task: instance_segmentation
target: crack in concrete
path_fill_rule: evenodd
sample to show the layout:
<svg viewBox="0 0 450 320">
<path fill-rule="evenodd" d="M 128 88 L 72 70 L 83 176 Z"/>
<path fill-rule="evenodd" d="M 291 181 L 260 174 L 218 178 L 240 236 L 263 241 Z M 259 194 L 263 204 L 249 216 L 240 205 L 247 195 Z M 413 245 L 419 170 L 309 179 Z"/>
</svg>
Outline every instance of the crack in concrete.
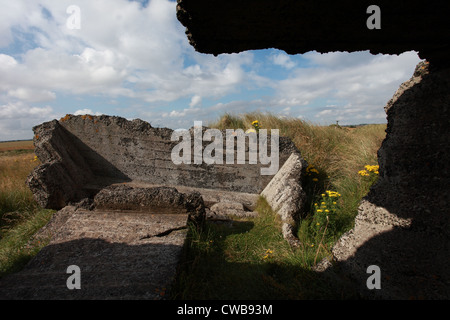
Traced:
<svg viewBox="0 0 450 320">
<path fill-rule="evenodd" d="M 163 237 L 167 236 L 173 232 L 182 230 L 187 229 L 187 226 L 180 226 L 182 227 L 172 228 L 159 233 L 153 235 L 147 234 L 147 235 L 140 238 L 139 240 L 150 239 L 150 238 L 159 237 Z"/>
</svg>

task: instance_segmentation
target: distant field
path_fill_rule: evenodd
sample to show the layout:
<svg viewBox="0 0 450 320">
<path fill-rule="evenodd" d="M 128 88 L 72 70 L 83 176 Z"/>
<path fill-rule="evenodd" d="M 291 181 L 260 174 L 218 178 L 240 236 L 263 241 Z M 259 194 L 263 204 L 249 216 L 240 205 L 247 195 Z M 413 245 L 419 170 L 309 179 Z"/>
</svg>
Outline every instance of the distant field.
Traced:
<svg viewBox="0 0 450 320">
<path fill-rule="evenodd" d="M 0 142 L 0 152 L 12 151 L 25 150 L 34 150 L 33 140 L 26 140 L 24 141 L 16 141 Z"/>
</svg>

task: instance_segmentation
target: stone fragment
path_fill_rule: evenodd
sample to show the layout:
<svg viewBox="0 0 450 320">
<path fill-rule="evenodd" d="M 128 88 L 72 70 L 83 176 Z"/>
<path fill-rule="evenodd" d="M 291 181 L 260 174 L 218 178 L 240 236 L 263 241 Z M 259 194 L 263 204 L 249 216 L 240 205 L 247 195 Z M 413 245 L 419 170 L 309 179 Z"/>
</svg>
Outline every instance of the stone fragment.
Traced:
<svg viewBox="0 0 450 320">
<path fill-rule="evenodd" d="M 112 185 L 101 190 L 94 198 L 94 205 L 97 210 L 115 210 L 145 212 L 151 214 L 188 214 L 190 220 L 200 227 L 203 223 L 205 218 L 205 208 L 201 195 L 197 192 L 186 194 L 178 192 L 177 189 L 169 187 L 133 187 L 121 184 L 122 185 Z"/>
<path fill-rule="evenodd" d="M 233 217 L 242 218 L 254 217 L 257 216 L 257 212 L 251 211 L 246 211 L 242 203 L 234 202 L 220 202 L 211 206 L 208 216 L 209 220 L 223 220 L 232 219 Z"/>
<path fill-rule="evenodd" d="M 278 213 L 283 223 L 282 229 L 284 237 L 292 244 L 295 245 L 297 241 L 294 234 L 298 221 L 298 217 L 302 210 L 304 205 L 306 195 L 302 187 L 302 169 L 308 165 L 306 163 L 301 157 L 299 153 L 292 153 L 288 159 L 262 192 L 261 195 L 265 197 L 270 206 Z"/>
</svg>

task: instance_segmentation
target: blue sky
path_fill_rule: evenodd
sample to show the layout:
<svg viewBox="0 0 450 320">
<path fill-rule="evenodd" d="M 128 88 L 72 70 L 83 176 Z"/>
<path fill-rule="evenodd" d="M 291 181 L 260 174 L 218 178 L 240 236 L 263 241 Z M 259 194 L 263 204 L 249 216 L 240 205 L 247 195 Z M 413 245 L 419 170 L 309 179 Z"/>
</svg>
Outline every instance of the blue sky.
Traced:
<svg viewBox="0 0 450 320">
<path fill-rule="evenodd" d="M 415 52 L 407 52 L 399 56 L 373 55 L 367 52 L 346 53 L 340 52 L 321 54 L 312 51 L 302 55 L 290 55 L 275 49 L 249 51 L 238 54 L 208 55 L 198 53 L 189 45 L 183 27 L 176 18 L 176 2 L 166 0 L 135 1 L 121 0 L 0 0 L 0 120 L 0 141 L 32 138 L 32 126 L 70 114 L 104 114 L 121 116 L 130 119 L 140 118 L 157 127 L 189 128 L 197 121 L 208 123 L 226 112 L 237 114 L 252 111 L 270 112 L 282 116 L 297 117 L 319 124 L 331 124 L 338 120 L 340 124 L 385 123 L 386 117 L 383 108 L 402 82 L 410 78 L 416 65 L 420 60 Z M 72 16 L 66 9 L 74 5 L 80 9 L 80 28 L 69 28 L 67 22 Z"/>
</svg>

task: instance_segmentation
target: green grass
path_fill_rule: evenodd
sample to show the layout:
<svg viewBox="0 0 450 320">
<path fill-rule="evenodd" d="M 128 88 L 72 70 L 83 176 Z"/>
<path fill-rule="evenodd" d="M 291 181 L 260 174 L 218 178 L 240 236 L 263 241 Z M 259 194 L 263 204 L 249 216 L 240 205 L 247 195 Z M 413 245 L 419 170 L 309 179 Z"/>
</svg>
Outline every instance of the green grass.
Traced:
<svg viewBox="0 0 450 320">
<path fill-rule="evenodd" d="M 318 251 L 314 247 L 291 248 L 282 236 L 279 217 L 271 210 L 264 199 L 260 198 L 257 209 L 260 215 L 256 218 L 220 224 L 208 221 L 203 231 L 199 233 L 193 228 L 190 230 L 180 271 L 172 291 L 171 299 L 198 299 L 202 300 L 245 299 L 331 299 L 353 298 L 357 296 L 350 290 L 343 287 L 344 291 L 331 288 L 326 280 L 309 269 Z"/>
<path fill-rule="evenodd" d="M 31 213 L 27 211 L 26 218 L 24 217 L 12 227 L 2 231 L 2 236 L 0 240 L 0 278 L 8 274 L 16 272 L 21 270 L 31 258 L 32 258 L 47 244 L 46 240 L 32 240 L 32 236 L 41 228 L 45 225 L 53 214 L 53 210 L 37 210 Z"/>
</svg>

